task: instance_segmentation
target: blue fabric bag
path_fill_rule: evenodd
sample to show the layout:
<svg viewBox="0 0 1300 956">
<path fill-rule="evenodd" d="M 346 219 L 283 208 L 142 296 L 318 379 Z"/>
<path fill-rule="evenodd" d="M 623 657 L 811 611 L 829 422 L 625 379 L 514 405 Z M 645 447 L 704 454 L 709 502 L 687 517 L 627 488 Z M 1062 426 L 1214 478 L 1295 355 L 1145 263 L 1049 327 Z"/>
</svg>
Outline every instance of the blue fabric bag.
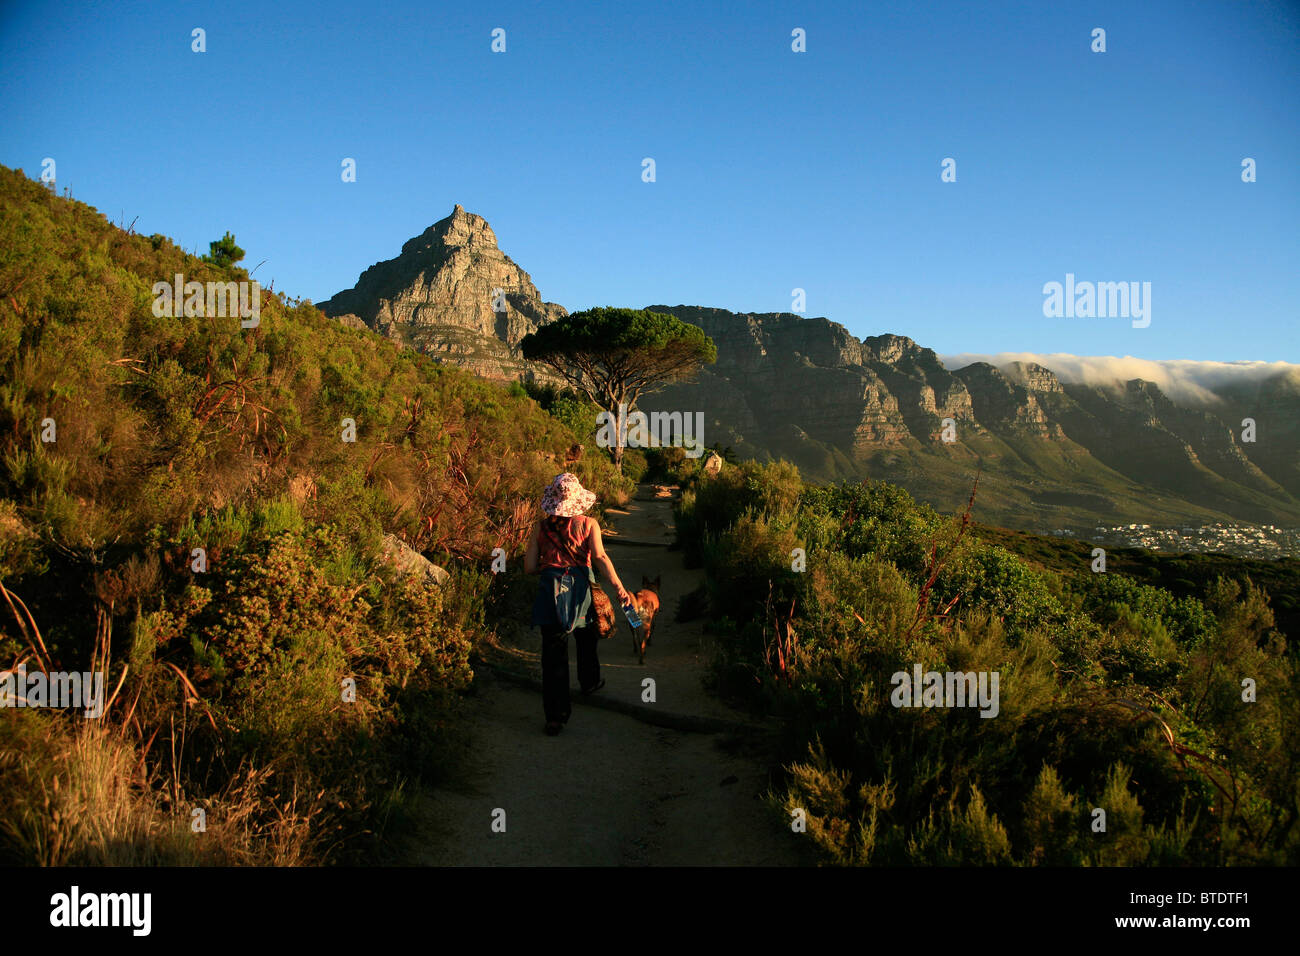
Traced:
<svg viewBox="0 0 1300 956">
<path fill-rule="evenodd" d="M 566 635 L 585 624 L 592 606 L 592 587 L 594 579 L 591 569 L 587 567 L 552 568 L 543 568 L 533 611 L 532 625 L 559 630 Z"/>
</svg>

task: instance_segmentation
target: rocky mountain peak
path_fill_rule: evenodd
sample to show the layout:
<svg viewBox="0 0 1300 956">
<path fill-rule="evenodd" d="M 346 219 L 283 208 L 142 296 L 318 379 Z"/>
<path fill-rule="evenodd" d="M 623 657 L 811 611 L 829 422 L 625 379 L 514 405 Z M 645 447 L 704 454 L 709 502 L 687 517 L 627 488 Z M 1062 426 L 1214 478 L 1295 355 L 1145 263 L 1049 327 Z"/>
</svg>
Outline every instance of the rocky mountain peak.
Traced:
<svg viewBox="0 0 1300 956">
<path fill-rule="evenodd" d="M 924 351 L 911 339 L 905 336 L 887 333 L 882 335 L 868 337 L 862 340 L 874 353 L 874 358 L 878 361 L 894 364 L 905 358 L 914 358 Z"/>
<path fill-rule="evenodd" d="M 1036 363 L 1030 362 L 1013 361 L 1001 368 L 1007 378 L 1032 392 L 1063 393 L 1063 387 L 1058 377 L 1049 369 Z"/>
<path fill-rule="evenodd" d="M 1135 378 L 1125 382 L 1123 387 L 1126 395 L 1131 399 L 1142 402 L 1156 404 L 1169 404 L 1169 400 L 1155 382 L 1139 378 Z"/>
<path fill-rule="evenodd" d="M 490 377 L 510 378 L 527 369 L 517 351 L 519 341 L 531 331 L 566 314 L 561 306 L 543 301 L 528 274 L 500 250 L 495 233 L 485 219 L 455 204 L 451 213 L 403 244 L 398 257 L 369 266 L 352 287 L 319 304 L 324 313 L 347 323 L 364 325 L 399 341 Z"/>
<path fill-rule="evenodd" d="M 869 336 L 862 340 L 867 353 L 873 361 L 891 366 L 896 366 L 943 378 L 950 377 L 935 351 L 920 345 L 907 336 L 888 333 L 877 336 Z"/>
<path fill-rule="evenodd" d="M 437 256 L 443 250 L 461 247 L 483 251 L 488 250 L 497 250 L 497 237 L 485 219 L 478 215 L 466 212 L 460 204 L 456 204 L 450 215 L 436 222 L 418 236 L 407 241 L 402 248 L 402 256 L 428 253 Z"/>
</svg>

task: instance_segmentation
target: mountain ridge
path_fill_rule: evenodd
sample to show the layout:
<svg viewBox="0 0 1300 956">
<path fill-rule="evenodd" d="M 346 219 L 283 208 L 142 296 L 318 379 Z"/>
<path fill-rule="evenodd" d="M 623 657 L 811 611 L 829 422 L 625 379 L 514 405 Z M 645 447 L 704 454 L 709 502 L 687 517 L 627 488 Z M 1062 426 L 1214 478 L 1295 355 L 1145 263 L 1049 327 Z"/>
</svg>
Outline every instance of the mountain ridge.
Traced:
<svg viewBox="0 0 1300 956">
<path fill-rule="evenodd" d="M 787 312 L 743 313 L 716 307 L 649 305 L 703 329 L 718 346 L 718 362 L 701 370 L 693 382 L 674 383 L 642 399 L 645 410 L 703 410 L 714 442 L 760 460 L 787 457 L 814 481 L 880 478 L 900 484 L 914 495 L 948 511 L 963 505 L 978 472 L 985 515 L 1019 528 L 1129 520 L 1205 523 L 1228 520 L 1300 524 L 1300 465 L 1294 454 L 1300 423 L 1300 375 L 1265 381 L 1253 392 L 1238 385 L 1218 390 L 1216 408 L 1175 403 L 1153 382 L 1136 378 L 1106 386 L 1068 382 L 1039 362 L 1015 361 L 999 365 L 979 360 L 951 370 L 935 351 L 902 334 L 884 332 L 859 338 L 834 320 Z M 526 272 L 501 251 L 490 224 L 456 204 L 451 214 L 404 243 L 398 256 L 367 267 L 354 284 L 318 306 L 344 324 L 366 327 L 444 361 L 496 380 L 557 381 L 549 369 L 524 360 L 518 346 L 525 334 L 568 313 L 558 304 L 545 302 Z M 1258 420 L 1266 441 L 1245 442 L 1229 423 Z"/>
<path fill-rule="evenodd" d="M 1242 442 L 1220 413 L 1175 404 L 1154 383 L 1133 379 L 1118 393 L 1104 387 L 1064 383 L 1046 366 L 1021 362 L 1002 368 L 981 361 L 949 371 L 934 351 L 905 336 L 889 333 L 858 339 L 836 322 L 786 313 L 733 313 L 715 307 L 647 305 L 701 327 L 719 343 L 719 364 L 702 371 L 694 384 L 669 386 L 642 403 L 655 410 L 704 404 L 720 441 L 757 458 L 788 457 L 816 479 L 883 477 L 940 507 L 957 508 L 962 500 L 957 476 L 983 469 L 982 486 L 1003 499 L 986 503 L 1000 521 L 1023 527 L 1137 517 L 1199 522 L 1229 520 L 1293 522 L 1300 516 L 1299 487 L 1285 451 L 1287 429 L 1300 409 L 1284 373 L 1271 409 L 1244 399 L 1240 418 L 1266 414 L 1275 445 Z M 951 419 L 958 440 L 946 444 L 941 437 L 943 419 Z M 710 394 L 727 396 L 713 408 L 706 404 Z"/>
</svg>

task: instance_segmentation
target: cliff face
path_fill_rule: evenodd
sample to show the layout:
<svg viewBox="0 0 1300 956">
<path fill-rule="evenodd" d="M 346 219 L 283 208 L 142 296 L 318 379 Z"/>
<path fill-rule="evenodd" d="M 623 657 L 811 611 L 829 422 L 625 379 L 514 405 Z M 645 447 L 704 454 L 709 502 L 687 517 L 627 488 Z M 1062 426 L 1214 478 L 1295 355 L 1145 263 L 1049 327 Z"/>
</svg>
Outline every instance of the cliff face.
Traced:
<svg viewBox="0 0 1300 956">
<path fill-rule="evenodd" d="M 976 416 L 990 429 L 1055 441 L 1063 440 L 1066 434 L 1058 423 L 1051 421 L 1040 404 L 1033 390 L 1019 384 L 995 366 L 980 362 L 958 370 L 955 374 L 967 384 L 974 398 Z"/>
<path fill-rule="evenodd" d="M 1292 462 L 1280 466 L 1269 446 L 1243 445 L 1217 412 L 1179 406 L 1149 382 L 1133 381 L 1117 390 L 1064 384 L 1048 369 L 1032 363 L 1012 363 L 1002 369 L 983 362 L 949 371 L 934 352 L 905 337 L 887 334 L 858 339 L 837 323 L 785 313 L 747 314 L 700 306 L 647 306 L 700 327 L 718 344 L 718 361 L 690 383 L 670 386 L 642 400 L 646 409 L 705 412 L 707 444 L 719 443 L 756 458 L 789 457 L 814 479 L 878 477 L 900 483 L 917 495 L 945 508 L 962 504 L 976 470 L 980 470 L 985 515 L 1015 525 L 1130 519 L 1196 521 L 1233 517 L 1254 521 L 1285 522 L 1300 516 Z M 1276 405 L 1289 405 L 1290 417 L 1272 426 L 1287 435 L 1299 407 L 1276 396 L 1294 394 L 1289 382 L 1261 392 L 1253 404 L 1276 416 Z M 956 442 L 943 441 L 943 419 L 953 420 Z"/>
<path fill-rule="evenodd" d="M 1060 381 L 1052 371 L 1036 363 L 1015 361 L 1008 364 L 1002 368 L 1003 373 L 1012 381 L 1033 392 L 1049 394 L 1061 394 L 1064 390 Z"/>
<path fill-rule="evenodd" d="M 718 362 L 701 373 L 695 383 L 667 388 L 657 403 L 670 399 L 701 409 L 716 421 L 760 442 L 768 432 L 834 445 L 851 459 L 866 451 L 900 443 L 910 436 L 911 407 L 905 411 L 884 378 L 900 376 L 887 362 L 878 360 L 876 348 L 855 338 L 844 327 L 821 318 L 807 319 L 788 313 L 738 314 L 719 309 L 657 305 L 646 307 L 651 311 L 668 313 L 702 328 L 718 346 Z M 920 380 L 913 391 L 925 391 L 926 383 Z M 916 350 L 909 339 L 898 340 Z"/>
<path fill-rule="evenodd" d="M 543 302 L 529 275 L 498 249 L 496 236 L 486 221 L 456 205 L 452 213 L 404 244 L 398 256 L 366 268 L 353 288 L 340 292 L 318 306 L 324 313 L 348 323 L 364 325 L 397 341 L 492 378 L 515 378 L 531 369 L 518 353 L 518 343 L 529 332 L 566 314 L 560 305 Z"/>
</svg>

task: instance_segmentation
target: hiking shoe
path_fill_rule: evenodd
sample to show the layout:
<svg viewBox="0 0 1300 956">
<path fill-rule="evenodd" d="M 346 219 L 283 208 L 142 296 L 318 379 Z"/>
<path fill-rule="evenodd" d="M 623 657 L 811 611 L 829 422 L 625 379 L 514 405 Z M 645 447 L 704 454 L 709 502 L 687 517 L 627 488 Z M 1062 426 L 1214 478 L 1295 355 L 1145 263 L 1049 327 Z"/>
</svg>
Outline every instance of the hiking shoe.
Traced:
<svg viewBox="0 0 1300 956">
<path fill-rule="evenodd" d="M 550 736 L 554 736 L 559 734 L 563 728 L 563 724 L 557 721 L 548 721 L 546 724 L 544 729 L 546 734 Z"/>
<path fill-rule="evenodd" d="M 588 689 L 581 690 L 581 695 L 588 696 L 603 688 L 606 682 L 604 679 L 600 679 L 596 685 Z"/>
</svg>

